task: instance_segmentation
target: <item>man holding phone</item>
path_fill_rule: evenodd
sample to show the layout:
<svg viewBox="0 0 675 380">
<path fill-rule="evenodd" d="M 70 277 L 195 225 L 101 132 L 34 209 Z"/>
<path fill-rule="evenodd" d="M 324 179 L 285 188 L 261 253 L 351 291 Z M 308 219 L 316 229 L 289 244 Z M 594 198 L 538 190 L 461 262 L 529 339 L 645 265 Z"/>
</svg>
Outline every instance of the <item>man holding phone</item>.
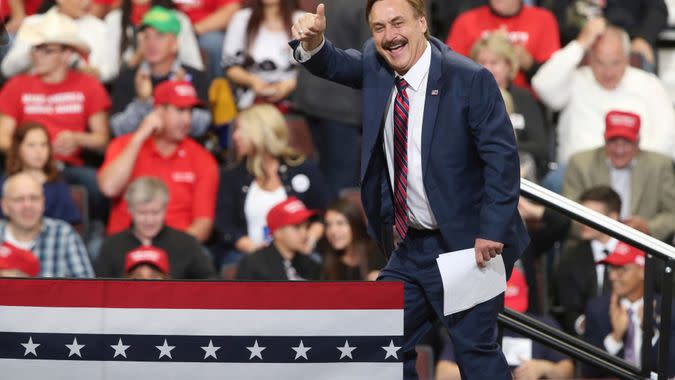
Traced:
<svg viewBox="0 0 675 380">
<path fill-rule="evenodd" d="M 217 163 L 209 152 L 189 137 L 191 123 L 192 109 L 201 104 L 194 88 L 189 82 L 169 80 L 159 84 L 153 91 L 153 100 L 154 108 L 143 120 L 134 133 L 124 135 L 112 141 L 106 152 L 105 160 L 97 175 L 98 183 L 102 192 L 113 200 L 107 232 L 109 234 L 119 232 L 130 226 L 131 219 L 126 204 L 122 196 L 128 184 L 136 178 L 142 176 L 152 176 L 161 179 L 169 189 L 170 198 L 166 212 L 166 224 L 171 227 L 189 233 L 202 242 L 208 238 L 213 224 L 218 178 Z"/>
</svg>

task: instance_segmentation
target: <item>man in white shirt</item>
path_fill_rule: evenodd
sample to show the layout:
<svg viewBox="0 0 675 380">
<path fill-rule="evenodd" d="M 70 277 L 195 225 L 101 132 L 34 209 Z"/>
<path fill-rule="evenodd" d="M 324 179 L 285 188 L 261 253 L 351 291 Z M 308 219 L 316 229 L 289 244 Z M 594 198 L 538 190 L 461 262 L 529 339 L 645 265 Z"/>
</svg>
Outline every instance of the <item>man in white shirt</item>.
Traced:
<svg viewBox="0 0 675 380">
<path fill-rule="evenodd" d="M 629 66 L 630 42 L 625 31 L 608 25 L 604 19 L 596 18 L 587 23 L 578 38 L 553 55 L 540 69 L 532 80 L 533 87 L 543 102 L 555 111 L 561 111 L 558 127 L 558 144 L 557 159 L 559 163 L 566 164 L 572 154 L 582 150 L 597 148 L 603 144 L 604 119 L 609 110 L 618 109 L 636 113 L 642 119 L 641 148 L 665 154 L 671 157 L 675 154 L 675 114 L 665 89 L 657 76 Z M 579 66 L 588 52 L 588 66 Z"/>
</svg>

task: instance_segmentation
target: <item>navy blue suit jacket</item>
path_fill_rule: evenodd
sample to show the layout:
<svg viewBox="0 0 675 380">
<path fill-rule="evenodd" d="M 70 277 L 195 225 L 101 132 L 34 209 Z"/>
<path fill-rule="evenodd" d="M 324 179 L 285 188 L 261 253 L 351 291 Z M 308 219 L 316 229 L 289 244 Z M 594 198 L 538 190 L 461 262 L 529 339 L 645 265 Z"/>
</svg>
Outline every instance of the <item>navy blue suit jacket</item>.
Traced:
<svg viewBox="0 0 675 380">
<path fill-rule="evenodd" d="M 586 341 L 604 350 L 604 338 L 612 332 L 612 327 L 609 313 L 610 295 L 604 295 L 593 299 L 588 302 L 585 313 L 586 319 L 586 324 L 584 337 Z M 668 333 L 661 332 L 659 339 L 670 339 L 670 355 L 668 377 L 675 376 L 675 317 L 675 309 L 671 314 L 671 331 Z M 605 373 L 600 369 L 590 366 L 582 366 L 582 372 L 585 377 L 592 377 L 596 378 L 609 377 L 609 374 Z M 656 314 L 654 318 L 655 323 L 654 326 L 658 327 L 657 321 L 661 319 L 659 317 L 661 306 L 660 299 L 656 296 Z M 654 358 L 655 363 L 658 356 L 658 340 L 652 348 L 650 356 Z M 616 355 L 623 358 L 623 348 Z M 642 354 L 639 351 L 638 355 Z"/>
<path fill-rule="evenodd" d="M 424 188 L 447 249 L 451 251 L 474 247 L 476 237 L 505 243 L 503 255 L 509 273 L 514 263 L 528 244 L 529 238 L 517 210 L 519 191 L 519 162 L 514 133 L 497 86 L 490 72 L 468 59 L 451 51 L 441 40 L 430 38 L 431 60 L 423 119 L 422 140 L 422 164 Z M 309 71 L 316 75 L 363 91 L 363 134 L 361 164 L 361 186 L 362 200 L 369 224 L 369 231 L 384 247 L 380 232 L 391 228 L 393 218 L 392 193 L 382 143 L 382 133 L 387 105 L 394 85 L 394 73 L 378 53 L 372 39 L 365 43 L 363 51 L 337 49 L 327 39 L 323 48 L 303 64 Z M 292 41 L 291 46 L 295 48 L 298 41 Z"/>
</svg>

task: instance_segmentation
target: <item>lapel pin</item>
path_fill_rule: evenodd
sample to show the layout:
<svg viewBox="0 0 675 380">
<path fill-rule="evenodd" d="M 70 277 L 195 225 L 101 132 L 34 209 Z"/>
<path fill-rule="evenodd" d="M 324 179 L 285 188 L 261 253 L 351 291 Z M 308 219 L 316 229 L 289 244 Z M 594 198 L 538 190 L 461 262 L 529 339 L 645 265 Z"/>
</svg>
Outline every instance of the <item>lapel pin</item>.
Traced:
<svg viewBox="0 0 675 380">
<path fill-rule="evenodd" d="M 436 89 L 435 89 L 431 91 L 431 95 L 433 96 L 437 96 L 439 93 L 440 92 Z"/>
</svg>

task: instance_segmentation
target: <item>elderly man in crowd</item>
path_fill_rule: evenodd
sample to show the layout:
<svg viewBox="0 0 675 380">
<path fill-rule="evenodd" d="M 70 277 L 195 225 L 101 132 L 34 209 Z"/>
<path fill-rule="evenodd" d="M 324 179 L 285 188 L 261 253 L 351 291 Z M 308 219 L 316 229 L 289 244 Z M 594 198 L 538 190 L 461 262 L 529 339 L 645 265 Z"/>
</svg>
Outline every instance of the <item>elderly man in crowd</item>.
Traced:
<svg viewBox="0 0 675 380">
<path fill-rule="evenodd" d="M 7 220 L 0 221 L 0 240 L 14 247 L 32 252 L 40 261 L 40 277 L 93 277 L 93 272 L 86 249 L 76 231 L 66 222 L 49 218 L 43 216 L 44 208 L 44 197 L 42 184 L 29 174 L 21 173 L 9 177 L 5 182 L 3 189 L 2 208 Z"/>
<path fill-rule="evenodd" d="M 577 153 L 571 157 L 563 184 L 563 195 L 571 199 L 576 199 L 584 191 L 597 185 L 608 185 L 620 195 L 622 203 L 620 218 L 626 224 L 658 239 L 665 240 L 672 236 L 675 231 L 675 178 L 671 157 L 639 148 L 641 124 L 641 118 L 635 113 L 619 111 L 611 111 L 606 116 L 605 143 L 603 147 Z"/>
<path fill-rule="evenodd" d="M 635 113 L 640 116 L 642 123 L 640 148 L 665 154 L 671 157 L 675 154 L 675 115 L 670 99 L 663 85 L 655 75 L 629 66 L 630 41 L 626 31 L 607 25 L 605 19 L 597 18 L 588 22 L 577 39 L 555 54 L 540 69 L 531 82 L 542 102 L 556 111 L 561 111 L 558 127 L 558 145 L 557 160 L 564 165 L 574 153 L 602 146 L 605 115 L 611 110 L 618 109 Z M 589 65 L 578 67 L 588 52 Z M 560 171 L 556 183 L 555 189 L 560 186 L 562 171 Z"/>
<path fill-rule="evenodd" d="M 131 227 L 106 239 L 103 243 L 95 268 L 98 277 L 122 277 L 133 269 L 128 265 L 129 259 L 133 262 L 147 260 L 158 263 L 166 261 L 166 265 L 156 265 L 164 275 L 177 279 L 203 279 L 215 276 L 213 266 L 197 241 L 193 236 L 166 226 L 164 222 L 169 200 L 169 189 L 160 179 L 152 177 L 140 177 L 129 185 L 124 196 L 133 222 Z M 167 256 L 161 260 L 160 256 Z"/>
</svg>

